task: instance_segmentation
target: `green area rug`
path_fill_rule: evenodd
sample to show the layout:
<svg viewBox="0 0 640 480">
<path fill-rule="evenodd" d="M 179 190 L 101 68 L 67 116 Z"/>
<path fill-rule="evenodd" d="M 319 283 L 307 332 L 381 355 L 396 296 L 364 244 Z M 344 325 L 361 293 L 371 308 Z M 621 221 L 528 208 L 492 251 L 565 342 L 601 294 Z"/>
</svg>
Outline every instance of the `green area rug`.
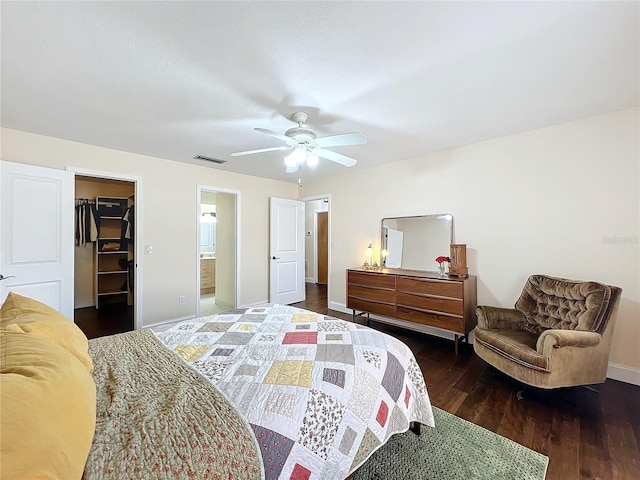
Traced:
<svg viewBox="0 0 640 480">
<path fill-rule="evenodd" d="M 456 416 L 434 407 L 435 429 L 423 425 L 419 436 L 410 431 L 405 433 L 392 436 L 386 444 L 372 455 L 368 461 L 353 475 L 353 480 L 388 480 L 392 479 L 413 480 L 447 480 L 451 479 L 462 480 L 544 480 L 549 458 L 541 454 Z"/>
</svg>

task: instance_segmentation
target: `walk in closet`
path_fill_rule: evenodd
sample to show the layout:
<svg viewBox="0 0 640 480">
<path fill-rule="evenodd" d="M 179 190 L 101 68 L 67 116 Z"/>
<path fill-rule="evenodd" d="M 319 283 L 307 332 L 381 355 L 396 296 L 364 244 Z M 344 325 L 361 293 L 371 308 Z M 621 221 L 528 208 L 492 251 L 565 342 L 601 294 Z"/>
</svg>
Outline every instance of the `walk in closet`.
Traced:
<svg viewBox="0 0 640 480">
<path fill-rule="evenodd" d="M 133 182 L 78 176 L 76 176 L 76 210 L 75 214 L 76 228 L 75 263 L 75 313 L 76 323 L 91 337 L 133 330 L 134 279 L 135 259 L 134 237 L 135 233 L 134 217 L 135 201 Z"/>
</svg>

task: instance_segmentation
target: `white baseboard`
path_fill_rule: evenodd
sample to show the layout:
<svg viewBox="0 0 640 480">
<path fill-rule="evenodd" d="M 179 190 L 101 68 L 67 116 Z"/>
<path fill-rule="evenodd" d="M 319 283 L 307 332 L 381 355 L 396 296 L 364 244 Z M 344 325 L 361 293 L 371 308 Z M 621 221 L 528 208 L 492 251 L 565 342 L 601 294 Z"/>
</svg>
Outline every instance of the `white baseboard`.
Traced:
<svg viewBox="0 0 640 480">
<path fill-rule="evenodd" d="M 609 378 L 631 384 L 635 385 L 640 386 L 640 370 L 629 367 L 622 365 L 613 363 L 609 363 L 607 371 L 607 378 Z"/>
<path fill-rule="evenodd" d="M 343 313 L 347 313 L 351 314 L 353 310 L 346 308 L 345 304 L 333 302 L 329 301 L 328 308 L 334 310 L 339 311 Z"/>
<path fill-rule="evenodd" d="M 263 300 L 265 301 L 256 302 L 249 304 L 247 304 L 239 305 L 238 308 L 245 308 L 262 307 L 268 304 L 269 304 L 268 300 Z"/>
<path fill-rule="evenodd" d="M 315 283 L 314 278 L 312 277 L 306 277 L 305 280 L 306 283 Z"/>
<path fill-rule="evenodd" d="M 215 305 L 222 308 L 229 310 L 233 310 L 234 308 L 234 306 L 230 304 L 228 304 L 224 302 L 220 302 L 216 299 Z"/>
<path fill-rule="evenodd" d="M 192 315 L 188 316 L 170 319 L 143 325 L 142 328 L 148 328 L 163 325 L 165 324 L 178 322 L 195 318 L 195 315 Z"/>
<path fill-rule="evenodd" d="M 87 302 L 86 303 L 74 304 L 74 310 L 76 309 L 83 308 L 94 307 L 95 309 L 95 303 Z"/>
<path fill-rule="evenodd" d="M 634 385 L 640 386 L 640 370 L 614 363 L 609 363 L 607 371 L 607 378 L 620 381 Z M 427 327 L 422 327 L 421 332 L 453 340 L 454 336 L 452 333 Z M 352 310 L 347 308 L 345 304 L 330 302 L 328 308 L 345 313 L 352 313 Z M 402 327 L 401 321 L 396 321 L 385 318 L 385 323 L 396 325 Z M 473 331 L 469 336 L 468 343 L 473 344 L 474 338 Z M 376 319 L 376 315 L 371 315 L 371 319 Z"/>
</svg>

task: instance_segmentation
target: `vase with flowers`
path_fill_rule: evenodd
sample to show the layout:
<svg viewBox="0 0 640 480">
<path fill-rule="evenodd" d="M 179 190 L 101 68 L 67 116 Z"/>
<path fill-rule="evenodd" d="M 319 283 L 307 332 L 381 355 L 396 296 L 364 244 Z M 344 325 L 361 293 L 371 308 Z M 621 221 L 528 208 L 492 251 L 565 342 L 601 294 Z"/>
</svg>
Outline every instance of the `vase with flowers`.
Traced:
<svg viewBox="0 0 640 480">
<path fill-rule="evenodd" d="M 445 270 L 445 263 L 449 263 L 450 262 L 450 258 L 446 256 L 438 256 L 435 260 L 438 264 L 438 273 L 440 277 L 446 277 L 447 275 L 446 271 Z"/>
</svg>

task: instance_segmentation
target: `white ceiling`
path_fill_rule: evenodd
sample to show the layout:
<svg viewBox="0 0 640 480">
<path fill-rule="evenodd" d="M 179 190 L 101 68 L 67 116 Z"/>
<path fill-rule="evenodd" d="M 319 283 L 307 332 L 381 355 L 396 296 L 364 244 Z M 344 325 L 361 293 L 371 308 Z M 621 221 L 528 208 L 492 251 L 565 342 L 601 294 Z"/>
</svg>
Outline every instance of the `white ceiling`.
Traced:
<svg viewBox="0 0 640 480">
<path fill-rule="evenodd" d="M 358 159 L 357 169 L 639 105 L 639 2 L 621 2 L 1 2 L 1 122 L 4 127 L 190 163 L 207 164 L 213 168 L 296 182 L 298 174 L 284 174 L 283 151 L 230 158 L 231 152 L 281 145 L 277 139 L 252 131 L 255 126 L 282 132 L 295 125 L 287 118 L 293 111 L 304 110 L 311 114 L 308 124 L 319 136 L 359 131 L 369 138 L 367 146 L 335 147 L 335 151 Z M 323 159 L 315 171 L 302 171 L 305 182 L 352 171 Z M 191 159 L 199 154 L 229 161 L 220 167 Z"/>
</svg>

